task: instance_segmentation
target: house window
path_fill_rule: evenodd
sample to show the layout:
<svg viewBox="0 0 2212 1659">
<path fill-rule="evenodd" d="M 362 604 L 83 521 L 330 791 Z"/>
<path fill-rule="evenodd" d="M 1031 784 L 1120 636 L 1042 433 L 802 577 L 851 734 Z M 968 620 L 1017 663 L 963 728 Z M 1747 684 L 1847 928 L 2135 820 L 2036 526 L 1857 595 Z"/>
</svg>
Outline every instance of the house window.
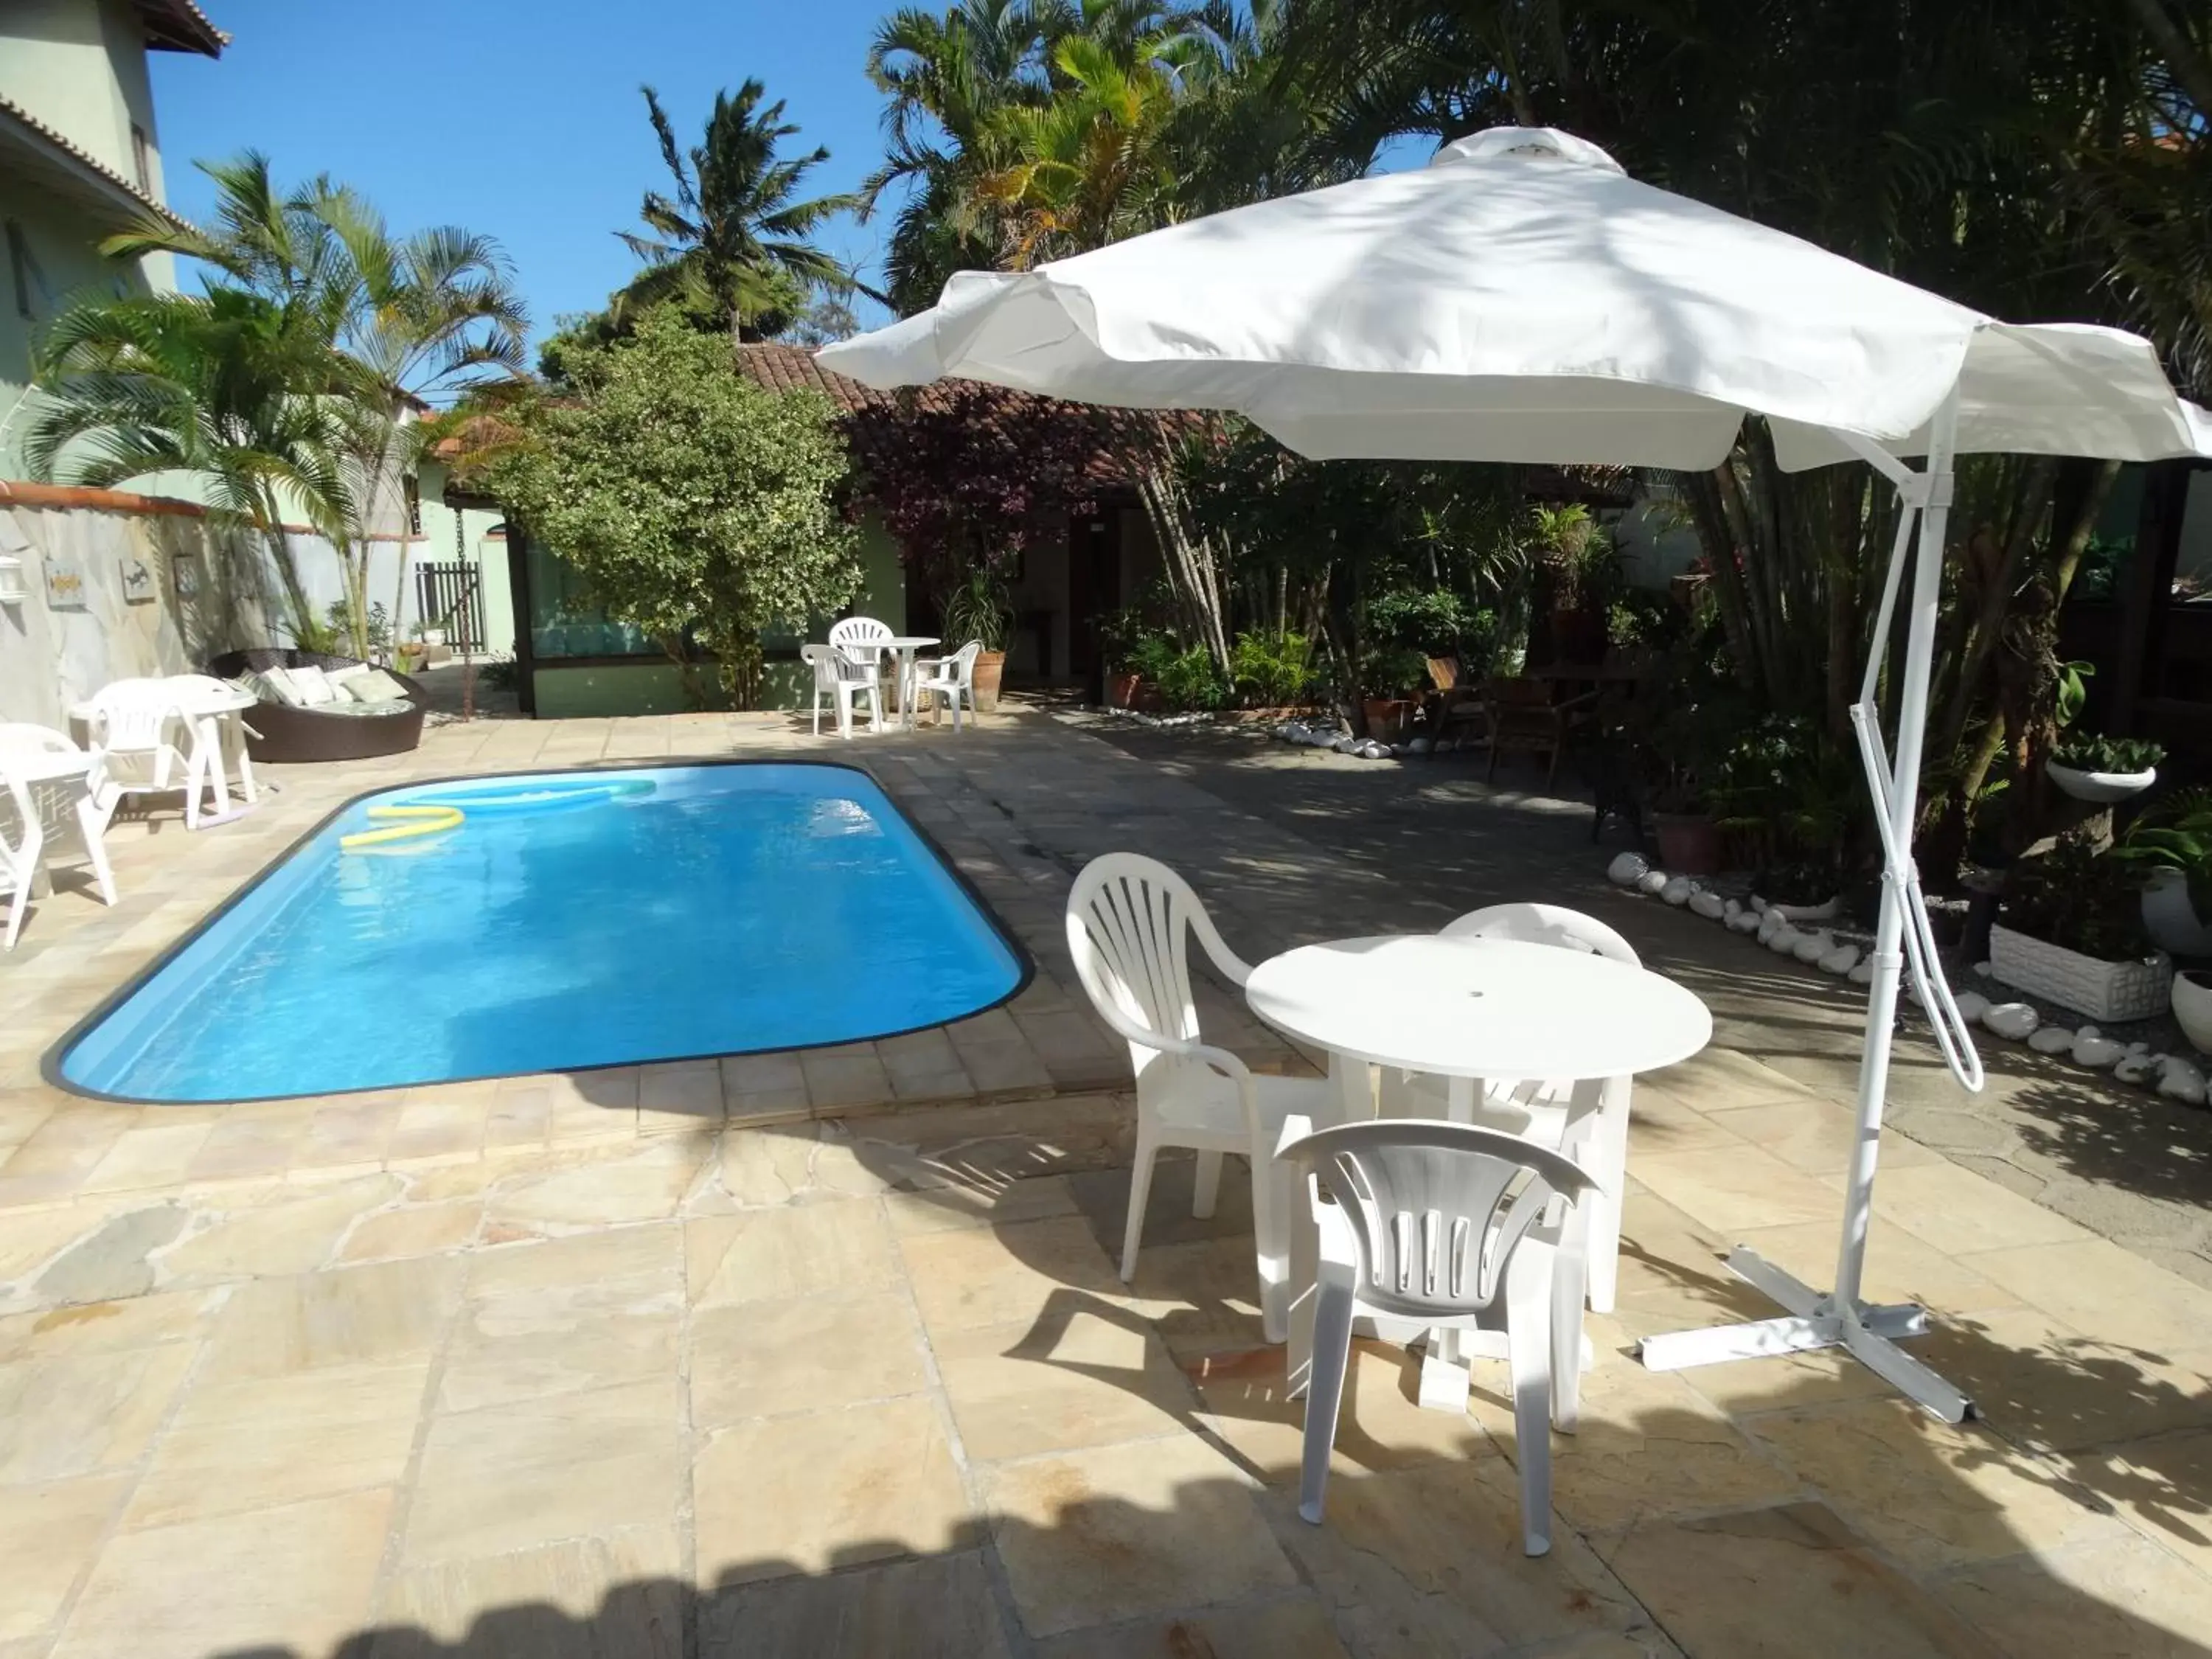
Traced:
<svg viewBox="0 0 2212 1659">
<path fill-rule="evenodd" d="M 416 536 L 422 535 L 420 489 L 417 479 L 411 476 L 402 479 L 408 533 Z"/>
<path fill-rule="evenodd" d="M 154 194 L 150 149 L 148 137 L 143 128 L 134 122 L 130 128 L 133 161 L 137 183 L 141 191 L 149 196 Z"/>
<path fill-rule="evenodd" d="M 4 232 L 15 307 L 19 317 L 27 319 L 33 318 L 31 258 L 21 228 L 15 220 L 5 221 Z"/>
</svg>

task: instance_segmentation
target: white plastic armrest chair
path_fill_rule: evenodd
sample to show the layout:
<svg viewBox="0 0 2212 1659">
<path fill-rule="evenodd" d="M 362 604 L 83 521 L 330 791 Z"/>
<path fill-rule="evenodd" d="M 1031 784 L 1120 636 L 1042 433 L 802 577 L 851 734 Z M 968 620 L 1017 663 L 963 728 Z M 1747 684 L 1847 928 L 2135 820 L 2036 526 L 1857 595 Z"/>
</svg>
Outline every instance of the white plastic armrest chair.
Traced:
<svg viewBox="0 0 2212 1659">
<path fill-rule="evenodd" d="M 118 896 L 101 836 L 105 820 L 92 799 L 101 772 L 98 755 L 88 756 L 64 733 L 32 724 L 0 723 L 0 791 L 4 793 L 7 811 L 0 812 L 0 882 L 10 896 L 3 948 L 14 949 L 40 863 L 58 853 L 67 859 L 73 852 L 90 865 L 105 903 L 114 905 Z M 58 758 L 70 763 L 58 769 L 52 763 Z"/>
<path fill-rule="evenodd" d="M 1598 1190 L 1589 1201 L 1587 1230 L 1589 1306 L 1594 1312 L 1610 1313 L 1614 1309 L 1632 1078 L 1627 1076 L 1573 1083 L 1534 1079 L 1484 1079 L 1479 1098 L 1474 1080 L 1385 1073 L 1382 1108 L 1385 1115 L 1443 1115 L 1510 1133 L 1566 1153 L 1595 1177 Z M 1596 919 L 1569 908 L 1535 902 L 1489 906 L 1457 918 L 1441 930 L 1443 936 L 1492 938 L 1547 945 L 1591 953 L 1633 967 L 1642 966 L 1635 951 L 1616 931 Z"/>
<path fill-rule="evenodd" d="M 882 664 L 894 635 L 889 625 L 873 617 L 853 617 L 833 624 L 829 632 L 829 644 L 841 652 L 850 666 L 872 677 L 878 684 L 880 696 Z"/>
<path fill-rule="evenodd" d="M 1291 1115 L 1327 1110 L 1329 1096 L 1322 1080 L 1255 1076 L 1234 1053 L 1201 1042 L 1189 973 L 1188 941 L 1194 932 L 1218 971 L 1241 988 L 1252 969 L 1229 950 L 1190 885 L 1168 866 L 1140 855 L 1111 853 L 1093 860 L 1077 875 L 1066 907 L 1066 935 L 1079 978 L 1103 1018 L 1130 1044 L 1136 1083 L 1138 1130 L 1120 1273 L 1125 1281 L 1133 1276 L 1154 1162 L 1162 1146 L 1181 1146 L 1198 1152 L 1193 1213 L 1204 1218 L 1214 1211 L 1224 1153 L 1240 1152 L 1250 1160 L 1257 1269 L 1266 1339 L 1281 1343 L 1288 1334 L 1289 1191 L 1282 1168 L 1269 1162 L 1281 1125 Z"/>
<path fill-rule="evenodd" d="M 872 726 L 881 725 L 880 684 L 875 672 L 857 665 L 835 646 L 811 642 L 800 647 L 801 658 L 808 663 L 813 672 L 812 709 L 813 733 L 819 737 L 823 699 L 826 695 L 833 700 L 841 737 L 851 739 L 856 700 L 866 696 Z"/>
<path fill-rule="evenodd" d="M 1515 1416 L 1525 1553 L 1539 1557 L 1550 1550 L 1550 1427 L 1571 1433 L 1577 1423 L 1582 1297 L 1576 1253 L 1557 1248 L 1593 1181 L 1566 1157 L 1498 1131 L 1431 1118 L 1352 1123 L 1314 1133 L 1304 1121 L 1285 1125 L 1279 1162 L 1305 1176 L 1318 1236 L 1318 1279 L 1299 1504 L 1302 1518 L 1320 1524 L 1355 1317 L 1412 1318 L 1434 1328 L 1473 1328 L 1503 1293 Z"/>
<path fill-rule="evenodd" d="M 941 721 L 943 706 L 950 705 L 956 730 L 961 730 L 963 700 L 972 714 L 975 710 L 973 676 L 975 663 L 981 649 L 981 641 L 972 640 L 951 655 L 934 659 L 919 659 L 915 664 L 915 695 L 929 694 Z"/>
<path fill-rule="evenodd" d="M 105 825 L 123 796 L 185 790 L 185 817 L 188 829 L 198 828 L 201 797 L 209 781 L 207 768 L 210 757 L 204 745 L 194 740 L 189 758 L 171 738 L 171 723 L 190 734 L 192 726 L 183 711 L 176 688 L 164 680 L 140 678 L 112 682 L 89 699 L 91 734 L 103 761 L 103 780 L 95 798 Z M 184 775 L 180 785 L 174 775 L 180 770 Z"/>
</svg>

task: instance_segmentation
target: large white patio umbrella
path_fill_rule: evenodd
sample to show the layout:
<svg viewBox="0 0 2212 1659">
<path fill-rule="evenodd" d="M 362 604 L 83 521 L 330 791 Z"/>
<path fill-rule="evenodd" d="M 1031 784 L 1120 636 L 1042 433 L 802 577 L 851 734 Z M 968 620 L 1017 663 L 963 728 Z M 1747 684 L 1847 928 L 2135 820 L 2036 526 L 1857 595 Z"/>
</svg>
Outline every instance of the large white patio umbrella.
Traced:
<svg viewBox="0 0 2212 1659">
<path fill-rule="evenodd" d="M 1869 1307 L 1858 1299 L 1901 969 L 1908 955 L 1946 1061 L 1969 1090 L 1982 1086 L 1982 1066 L 1939 969 L 1910 854 L 1954 458 L 1961 453 L 2017 452 L 2142 461 L 2212 453 L 2212 419 L 2176 397 L 2148 342 L 2108 328 L 2006 325 L 1791 237 L 1634 180 L 1596 146 L 1551 129 L 1495 129 L 1448 145 L 1427 169 L 1369 179 L 1195 220 L 1024 273 L 956 275 L 933 311 L 821 351 L 823 365 L 881 388 L 962 377 L 1092 404 L 1237 410 L 1306 456 L 1712 468 L 1725 459 L 1747 412 L 1766 416 L 1784 470 L 1863 459 L 1894 483 L 1904 506 L 1854 722 L 1877 809 L 1886 863 L 1858 1096 L 1858 1124 L 1833 1289 L 1822 1295 L 1740 1246 L 1729 1265 L 1789 1310 L 1779 1319 L 1646 1339 L 1644 1363 L 1660 1370 L 1839 1344 L 1940 1417 L 1962 1420 L 1971 1402 L 1887 1340 L 1925 1328 L 1917 1306 Z M 1875 696 L 1906 566 L 1913 569 L 1894 760 L 1884 751 Z"/>
</svg>

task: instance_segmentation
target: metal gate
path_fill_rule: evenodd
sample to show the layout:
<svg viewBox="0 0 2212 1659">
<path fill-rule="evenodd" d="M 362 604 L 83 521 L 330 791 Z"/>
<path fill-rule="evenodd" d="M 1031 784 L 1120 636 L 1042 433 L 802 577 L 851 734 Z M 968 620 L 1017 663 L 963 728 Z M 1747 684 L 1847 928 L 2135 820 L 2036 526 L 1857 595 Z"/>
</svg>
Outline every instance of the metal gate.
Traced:
<svg viewBox="0 0 2212 1659">
<path fill-rule="evenodd" d="M 425 562 L 416 565 L 417 615 L 425 629 L 444 629 L 447 644 L 455 649 L 477 653 L 486 649 L 480 570 L 472 563 L 459 562 Z"/>
</svg>

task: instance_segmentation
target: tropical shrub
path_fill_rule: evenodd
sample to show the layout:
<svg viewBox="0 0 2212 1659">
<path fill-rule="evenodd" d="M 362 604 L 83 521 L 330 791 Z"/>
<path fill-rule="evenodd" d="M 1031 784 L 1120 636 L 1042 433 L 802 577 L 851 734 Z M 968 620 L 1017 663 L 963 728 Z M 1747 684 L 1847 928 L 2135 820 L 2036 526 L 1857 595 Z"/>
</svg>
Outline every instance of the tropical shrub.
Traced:
<svg viewBox="0 0 2212 1659">
<path fill-rule="evenodd" d="M 486 485 L 531 536 L 571 563 L 609 619 L 638 627 L 690 674 L 699 648 L 714 661 L 724 687 L 744 704 L 757 694 L 761 633 L 838 611 L 860 587 L 857 533 L 837 507 L 848 475 L 847 448 L 828 402 L 810 393 L 769 393 L 733 372 L 726 338 L 699 333 L 665 307 L 639 318 L 630 338 L 570 349 L 573 395 L 524 404 L 514 414 L 524 440 L 486 468 Z"/>
<path fill-rule="evenodd" d="M 2135 860 L 2100 852 L 2087 836 L 2077 830 L 2061 837 L 2049 853 L 2020 861 L 2010 870 L 2000 916 L 2007 927 L 2106 962 L 2148 957 L 2155 948 L 2142 926 L 2141 909 L 2142 879 Z"/>
<path fill-rule="evenodd" d="M 1312 641 L 1305 635 L 1288 631 L 1277 633 L 1250 631 L 1239 634 L 1231 650 L 1231 674 L 1236 687 L 1257 706 L 1280 707 L 1302 702 L 1315 683 Z"/>
</svg>

